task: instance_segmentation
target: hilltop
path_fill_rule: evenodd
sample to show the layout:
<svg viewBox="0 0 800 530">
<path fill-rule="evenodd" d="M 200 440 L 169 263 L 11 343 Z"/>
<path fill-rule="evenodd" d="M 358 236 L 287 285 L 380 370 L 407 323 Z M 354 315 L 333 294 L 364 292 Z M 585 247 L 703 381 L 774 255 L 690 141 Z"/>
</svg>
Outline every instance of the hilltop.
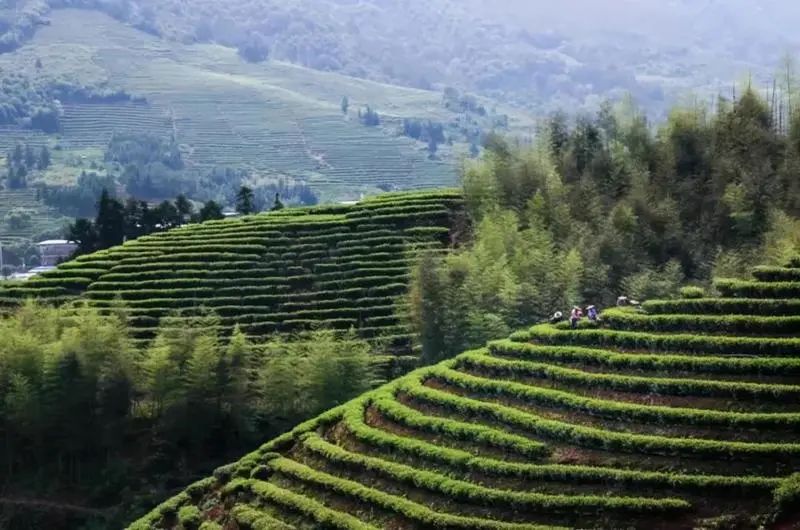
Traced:
<svg viewBox="0 0 800 530">
<path fill-rule="evenodd" d="M 463 228 L 463 199 L 456 191 L 386 193 L 352 205 L 291 208 L 276 212 L 186 226 L 134 240 L 120 246 L 80 257 L 21 284 L 0 288 L 0 307 L 13 308 L 29 297 L 57 303 L 87 301 L 90 306 L 115 311 L 122 305 L 138 340 L 151 340 L 163 318 L 173 314 L 189 320 L 201 309 L 212 310 L 221 317 L 220 331 L 228 335 L 236 325 L 250 336 L 263 338 L 275 332 L 292 332 L 321 326 L 334 329 L 357 328 L 360 336 L 380 342 L 400 367 L 414 365 L 411 332 L 396 301 L 407 289 L 409 266 L 421 250 L 446 252 Z M 171 322 L 180 326 L 180 318 Z"/>
<path fill-rule="evenodd" d="M 798 523 L 798 478 L 800 446 L 797 442 L 800 339 L 795 338 L 800 321 L 800 259 L 785 267 L 756 267 L 752 280 L 717 280 L 718 298 L 694 289 L 685 290 L 683 299 L 645 302 L 643 310 L 624 308 L 605 311 L 601 325 L 541 324 L 429 368 L 423 368 L 315 418 L 190 487 L 136 523 L 131 528 L 241 529 L 330 527 L 335 528 L 458 528 L 513 529 L 549 527 L 722 528 L 792 527 Z"/>
</svg>

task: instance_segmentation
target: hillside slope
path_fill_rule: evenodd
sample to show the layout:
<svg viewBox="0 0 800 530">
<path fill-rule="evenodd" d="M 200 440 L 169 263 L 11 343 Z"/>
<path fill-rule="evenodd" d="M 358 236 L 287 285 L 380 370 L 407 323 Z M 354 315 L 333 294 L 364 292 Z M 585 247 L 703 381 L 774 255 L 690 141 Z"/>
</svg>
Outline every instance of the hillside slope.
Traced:
<svg viewBox="0 0 800 530">
<path fill-rule="evenodd" d="M 15 307 L 27 296 L 63 303 L 83 299 L 96 307 L 126 310 L 140 340 L 152 338 L 162 317 L 177 313 L 187 317 L 202 308 L 212 310 L 220 316 L 223 333 L 238 325 L 247 334 L 258 337 L 322 326 L 340 329 L 357 328 L 361 336 L 381 342 L 386 350 L 398 355 L 392 361 L 411 364 L 411 336 L 396 303 L 398 295 L 405 292 L 411 259 L 422 249 L 445 251 L 458 229 L 463 199 L 456 191 L 388 193 L 352 205 L 299 208 L 229 220 L 213 221 L 140 238 L 118 247 L 86 255 L 23 283 L 0 289 L 0 306 Z"/>
<path fill-rule="evenodd" d="M 426 144 L 401 135 L 404 117 L 447 123 L 460 117 L 442 106 L 442 92 L 405 88 L 314 70 L 277 61 L 254 64 L 242 60 L 234 49 L 212 44 L 184 44 L 158 38 L 92 10 L 61 9 L 51 12 L 49 25 L 38 30 L 32 40 L 12 53 L 0 55 L 0 71 L 21 73 L 32 79 L 55 80 L 82 86 L 109 86 L 135 96 L 136 100 L 115 102 L 63 101 L 61 107 L 61 132 L 56 143 L 64 150 L 83 153 L 87 148 L 105 148 L 114 132 L 171 137 L 179 144 L 188 170 L 207 171 L 217 167 L 232 167 L 255 172 L 258 177 L 298 179 L 307 182 L 325 199 L 358 198 L 360 193 L 390 188 L 399 189 L 448 186 L 455 182 L 457 155 L 468 150 L 469 144 L 441 145 L 435 158 L 430 157 Z M 23 140 L 36 144 L 48 139 L 24 129 L 4 128 L 0 146 Z M 381 126 L 365 126 L 357 117 L 368 106 L 381 115 Z M 534 123 L 523 115 L 512 115 L 510 127 L 531 127 Z M 348 113 L 344 117 L 341 106 L 344 95 L 349 99 Z"/>
<path fill-rule="evenodd" d="M 0 244 L 12 244 L 24 241 L 47 232 L 58 234 L 70 220 L 54 209 L 46 206 L 36 199 L 35 191 L 28 189 L 20 190 L 0 190 Z M 13 216 L 13 212 L 21 212 L 26 218 L 16 226 L 9 216 Z"/>
<path fill-rule="evenodd" d="M 649 302 L 642 312 L 617 309 L 606 312 L 602 327 L 542 324 L 435 366 L 421 369 L 312 420 L 184 491 L 130 527 L 134 529 L 165 528 L 241 529 L 282 528 L 449 528 L 518 529 L 544 526 L 608 528 L 755 528 L 772 516 L 775 490 L 782 486 L 784 508 L 790 507 L 790 475 L 800 470 L 800 338 L 800 260 L 785 268 L 757 268 L 754 281 L 719 281 L 722 297 Z"/>
<path fill-rule="evenodd" d="M 275 58 L 320 69 L 409 86 L 423 87 L 449 85 L 508 99 L 538 109 L 594 107 L 600 100 L 630 92 L 651 112 L 664 112 L 677 98 L 690 91 L 715 92 L 748 71 L 756 79 L 771 77 L 783 52 L 796 49 L 795 29 L 800 13 L 795 4 L 786 0 L 764 0 L 755 4 L 746 0 L 674 0 L 667 2 L 636 0 L 601 3 L 594 0 L 567 0 L 555 4 L 541 0 L 505 0 L 489 3 L 479 0 L 265 0 L 230 0 L 224 3 L 213 0 L 13 0 L 17 15 L 5 14 L 0 1 L 0 53 L 26 41 L 48 17 L 51 8 L 70 6 L 101 10 L 136 27 L 176 42 L 214 42 L 236 48 L 264 44 Z"/>
</svg>

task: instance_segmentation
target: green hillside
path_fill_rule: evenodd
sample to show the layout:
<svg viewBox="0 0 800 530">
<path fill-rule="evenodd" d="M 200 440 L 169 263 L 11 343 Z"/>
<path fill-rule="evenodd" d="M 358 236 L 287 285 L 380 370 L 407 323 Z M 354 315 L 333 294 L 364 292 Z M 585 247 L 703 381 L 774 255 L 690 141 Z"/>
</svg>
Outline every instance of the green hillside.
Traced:
<svg viewBox="0 0 800 530">
<path fill-rule="evenodd" d="M 551 527 L 628 528 L 794 528 L 799 521 L 796 471 L 800 471 L 800 400 L 800 339 L 796 338 L 800 319 L 800 261 L 783 268 L 758 268 L 752 281 L 719 281 L 720 297 L 647 302 L 642 310 L 618 309 L 606 311 L 601 326 L 582 325 L 574 331 L 566 324 L 541 324 L 432 367 L 421 369 L 329 412 L 276 439 L 169 500 L 130 528 L 241 529 L 286 528 L 464 528 L 505 529 Z"/>
<path fill-rule="evenodd" d="M 48 232 L 58 233 L 70 221 L 54 209 L 46 206 L 36 199 L 35 190 L 27 189 L 20 190 L 0 190 L 0 243 L 12 244 L 28 240 L 37 235 Z M 7 217 L 15 211 L 23 211 L 27 216 L 19 225 L 15 225 Z"/>
<path fill-rule="evenodd" d="M 212 310 L 219 315 L 225 332 L 238 325 L 247 335 L 262 337 L 277 332 L 290 332 L 321 326 L 339 329 L 357 328 L 362 337 L 378 340 L 398 356 L 396 362 L 413 362 L 410 331 L 398 311 L 397 297 L 406 291 L 410 262 L 421 249 L 446 249 L 464 201 L 456 191 L 383 194 L 353 205 L 287 209 L 283 211 L 182 227 L 174 230 L 140 238 L 118 247 L 81 257 L 17 286 L 0 289 L 0 305 L 13 308 L 27 296 L 62 302 L 84 298 L 94 307 L 113 308 L 123 304 L 140 340 L 152 339 L 163 316 L 179 313 L 189 319 L 200 307 Z"/>
<path fill-rule="evenodd" d="M 175 137 L 189 169 L 199 171 L 225 166 L 255 171 L 259 177 L 285 177 L 306 181 L 325 198 L 358 198 L 360 193 L 383 188 L 423 188 L 454 184 L 457 157 L 468 150 L 469 144 L 440 145 L 436 158 L 430 158 L 426 144 L 401 135 L 402 118 L 414 118 L 446 123 L 459 119 L 459 114 L 443 108 L 441 92 L 403 88 L 300 67 L 274 60 L 254 65 L 240 58 L 234 49 L 212 44 L 182 44 L 161 39 L 126 25 L 96 11 L 65 9 L 52 11 L 49 25 L 39 29 L 31 41 L 12 53 L 0 55 L 0 69 L 47 82 L 53 80 L 84 86 L 108 86 L 134 96 L 135 100 L 115 102 L 77 101 L 73 98 L 61 102 L 60 135 L 52 141 L 67 151 L 97 147 L 104 148 L 114 132 Z M 17 141 L 41 141 L 41 135 L 6 127 L 0 146 Z M 357 113 L 369 106 L 381 115 L 381 126 L 371 127 L 361 124 Z M 509 126 L 529 129 L 534 124 L 529 118 L 513 116 Z M 343 115 L 341 106 L 343 95 L 349 99 L 348 115 Z"/>
</svg>

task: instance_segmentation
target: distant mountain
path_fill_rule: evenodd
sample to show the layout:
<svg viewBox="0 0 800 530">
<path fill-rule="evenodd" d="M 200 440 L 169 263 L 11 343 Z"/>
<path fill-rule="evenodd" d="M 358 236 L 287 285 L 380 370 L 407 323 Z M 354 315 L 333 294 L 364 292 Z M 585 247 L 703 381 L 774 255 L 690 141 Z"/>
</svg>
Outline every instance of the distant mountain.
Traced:
<svg viewBox="0 0 800 530">
<path fill-rule="evenodd" d="M 181 42 L 212 42 L 237 48 L 245 54 L 268 48 L 272 57 L 321 70 L 420 88 L 439 88 L 450 85 L 541 110 L 563 107 L 593 107 L 602 99 L 630 92 L 656 116 L 688 90 L 713 90 L 750 72 L 761 80 L 773 72 L 783 54 L 799 47 L 795 29 L 800 21 L 800 6 L 784 0 L 768 0 L 763 2 L 707 0 L 621 0 L 613 2 L 575 0 L 553 3 L 542 0 L 505 0 L 489 3 L 478 0 L 272 0 L 219 2 L 207 0 L 13 0 L 17 8 L 3 17 L 6 34 L 0 42 L 25 41 L 46 18 L 49 7 L 77 6 L 98 9 L 150 33 Z"/>
</svg>

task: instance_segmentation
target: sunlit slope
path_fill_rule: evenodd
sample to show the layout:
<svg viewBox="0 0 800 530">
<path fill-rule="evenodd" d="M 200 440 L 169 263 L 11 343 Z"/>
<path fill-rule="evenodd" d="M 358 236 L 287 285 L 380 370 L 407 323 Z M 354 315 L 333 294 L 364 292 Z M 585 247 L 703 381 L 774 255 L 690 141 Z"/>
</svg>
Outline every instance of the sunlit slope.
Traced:
<svg viewBox="0 0 800 530">
<path fill-rule="evenodd" d="M 792 492 L 789 477 L 800 469 L 800 301 L 797 297 L 800 262 L 784 268 L 758 268 L 753 281 L 719 283 L 723 297 L 649 302 L 643 311 L 608 310 L 602 326 L 539 325 L 432 367 L 421 369 L 310 421 L 192 487 L 155 510 L 131 528 L 204 528 L 461 528 L 509 529 L 545 526 L 593 528 L 755 528 L 793 515 L 777 513 L 775 491 Z"/>
<path fill-rule="evenodd" d="M 92 10 L 60 9 L 52 12 L 50 25 L 41 28 L 31 41 L 13 53 L 0 55 L 0 69 L 25 72 L 35 77 L 63 78 L 79 84 L 103 83 L 146 98 L 147 102 L 97 104 L 63 101 L 63 133 L 58 142 L 66 151 L 106 146 L 114 131 L 176 137 L 188 166 L 199 170 L 229 165 L 257 171 L 259 175 L 292 177 L 310 182 L 323 196 L 358 198 L 358 192 L 378 187 L 427 188 L 454 185 L 457 159 L 446 144 L 441 146 L 442 160 L 430 160 L 426 146 L 396 133 L 403 117 L 448 122 L 458 116 L 441 107 L 441 93 L 399 87 L 308 69 L 275 61 L 251 65 L 238 57 L 235 50 L 215 45 L 187 45 L 159 39 Z M 368 104 L 384 118 L 381 128 L 361 125 L 356 114 Z M 0 146 L 27 140 L 30 132 L 5 128 Z M 512 127 L 532 127 L 532 120 L 511 114 Z M 341 102 L 344 95 L 350 100 L 349 117 L 342 115 Z M 42 69 L 35 68 L 37 58 L 42 62 Z"/>
<path fill-rule="evenodd" d="M 137 338 L 151 338 L 162 317 L 171 313 L 207 308 L 219 314 L 224 332 L 237 325 L 252 336 L 266 336 L 276 332 L 290 332 L 321 326 L 342 329 L 357 328 L 362 337 L 380 339 L 389 350 L 410 354 L 411 338 L 396 300 L 406 289 L 410 264 L 421 249 L 447 251 L 452 229 L 461 213 L 462 199 L 455 191 L 388 193 L 351 205 L 301 208 L 188 226 L 145 237 L 108 250 L 84 256 L 22 284 L 0 290 L 0 305 L 12 307 L 28 296 L 61 302 L 84 299 L 94 306 L 108 308 L 123 304 L 131 319 Z"/>
</svg>

